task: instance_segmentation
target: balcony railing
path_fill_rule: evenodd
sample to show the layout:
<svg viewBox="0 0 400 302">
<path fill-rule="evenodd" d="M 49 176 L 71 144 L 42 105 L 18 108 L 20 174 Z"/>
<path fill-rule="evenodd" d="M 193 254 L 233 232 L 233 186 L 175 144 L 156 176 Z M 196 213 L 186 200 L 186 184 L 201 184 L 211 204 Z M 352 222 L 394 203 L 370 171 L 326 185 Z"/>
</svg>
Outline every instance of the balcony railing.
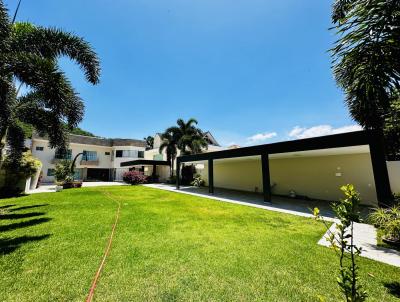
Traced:
<svg viewBox="0 0 400 302">
<path fill-rule="evenodd" d="M 82 160 L 80 161 L 80 165 L 93 166 L 97 166 L 99 164 L 99 160 L 97 159 L 89 159 L 87 160 Z"/>
</svg>

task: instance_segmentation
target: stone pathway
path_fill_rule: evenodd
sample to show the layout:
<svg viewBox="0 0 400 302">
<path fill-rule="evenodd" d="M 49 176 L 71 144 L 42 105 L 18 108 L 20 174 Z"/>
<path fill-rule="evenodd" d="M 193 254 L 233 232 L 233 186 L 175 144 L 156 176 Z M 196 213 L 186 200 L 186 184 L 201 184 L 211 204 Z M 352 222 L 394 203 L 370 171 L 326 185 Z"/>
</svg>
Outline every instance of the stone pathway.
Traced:
<svg viewBox="0 0 400 302">
<path fill-rule="evenodd" d="M 390 249 L 377 246 L 377 233 L 375 227 L 371 225 L 367 224 L 359 223 L 354 223 L 354 244 L 358 247 L 362 247 L 361 256 L 381 262 L 400 267 L 400 252 Z M 335 234 L 337 233 L 336 226 L 336 221 L 319 241 L 318 244 L 329 247 L 331 246 L 330 242 L 326 238 L 330 234 L 334 233 Z"/>
</svg>

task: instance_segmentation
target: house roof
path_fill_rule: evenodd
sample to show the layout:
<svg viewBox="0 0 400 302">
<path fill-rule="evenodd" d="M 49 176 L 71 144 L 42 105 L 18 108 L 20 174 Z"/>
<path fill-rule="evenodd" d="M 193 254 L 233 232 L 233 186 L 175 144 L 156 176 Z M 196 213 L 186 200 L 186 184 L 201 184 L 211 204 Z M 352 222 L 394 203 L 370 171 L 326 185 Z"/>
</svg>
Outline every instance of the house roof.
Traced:
<svg viewBox="0 0 400 302">
<path fill-rule="evenodd" d="M 143 140 L 132 139 L 110 138 L 95 137 L 85 136 L 81 135 L 69 134 L 69 142 L 71 143 L 82 144 L 102 146 L 108 147 L 119 146 L 127 146 L 146 147 L 146 142 Z M 33 134 L 33 139 L 37 139 L 48 140 L 47 136 L 42 137 L 37 134 Z"/>
</svg>

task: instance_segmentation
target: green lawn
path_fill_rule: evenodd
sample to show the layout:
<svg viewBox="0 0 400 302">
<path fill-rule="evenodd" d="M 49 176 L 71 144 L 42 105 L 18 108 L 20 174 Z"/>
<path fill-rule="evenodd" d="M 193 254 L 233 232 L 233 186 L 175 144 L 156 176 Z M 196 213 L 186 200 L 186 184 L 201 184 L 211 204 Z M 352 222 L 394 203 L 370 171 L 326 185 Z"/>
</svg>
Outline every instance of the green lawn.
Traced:
<svg viewBox="0 0 400 302">
<path fill-rule="evenodd" d="M 325 231 L 321 223 L 305 218 L 153 189 L 129 186 L 121 187 L 72 189 L 59 193 L 47 193 L 12 199 L 0 200 L 0 301 L 84 301 L 103 253 L 114 219 L 117 206 L 106 194 L 122 202 L 121 214 L 112 248 L 95 292 L 95 301 L 314 301 L 318 301 L 318 296 L 323 296 L 328 301 L 336 301 L 340 298 L 336 283 L 337 259 L 333 251 L 316 244 Z M 360 259 L 361 279 L 370 296 L 369 301 L 398 301 L 400 274 L 400 269 L 367 259 Z"/>
</svg>

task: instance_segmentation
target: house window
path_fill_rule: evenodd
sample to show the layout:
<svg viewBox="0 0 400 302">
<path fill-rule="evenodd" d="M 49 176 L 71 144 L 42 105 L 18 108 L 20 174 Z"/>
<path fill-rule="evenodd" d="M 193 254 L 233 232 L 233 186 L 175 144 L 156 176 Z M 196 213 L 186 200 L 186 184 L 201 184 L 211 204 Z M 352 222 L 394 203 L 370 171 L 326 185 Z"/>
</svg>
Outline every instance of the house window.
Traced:
<svg viewBox="0 0 400 302">
<path fill-rule="evenodd" d="M 55 169 L 48 169 L 47 172 L 47 176 L 54 176 Z"/>
<path fill-rule="evenodd" d="M 110 152 L 105 152 L 105 155 L 108 156 L 110 155 Z"/>
<path fill-rule="evenodd" d="M 83 151 L 84 155 L 84 160 L 89 161 L 96 161 L 97 159 L 97 152 L 95 151 Z"/>
<path fill-rule="evenodd" d="M 61 149 L 56 149 L 55 156 L 56 159 L 66 159 L 70 160 L 72 157 L 72 150 L 70 149 L 68 149 L 66 153 L 60 150 Z"/>
<path fill-rule="evenodd" d="M 36 151 L 43 151 L 44 149 L 44 147 L 42 146 L 36 146 Z"/>
<path fill-rule="evenodd" d="M 116 157 L 122 157 L 139 158 L 137 157 L 142 158 L 144 157 L 144 153 L 143 151 L 133 150 L 116 150 Z M 142 151 L 142 155 L 141 153 Z"/>
</svg>

